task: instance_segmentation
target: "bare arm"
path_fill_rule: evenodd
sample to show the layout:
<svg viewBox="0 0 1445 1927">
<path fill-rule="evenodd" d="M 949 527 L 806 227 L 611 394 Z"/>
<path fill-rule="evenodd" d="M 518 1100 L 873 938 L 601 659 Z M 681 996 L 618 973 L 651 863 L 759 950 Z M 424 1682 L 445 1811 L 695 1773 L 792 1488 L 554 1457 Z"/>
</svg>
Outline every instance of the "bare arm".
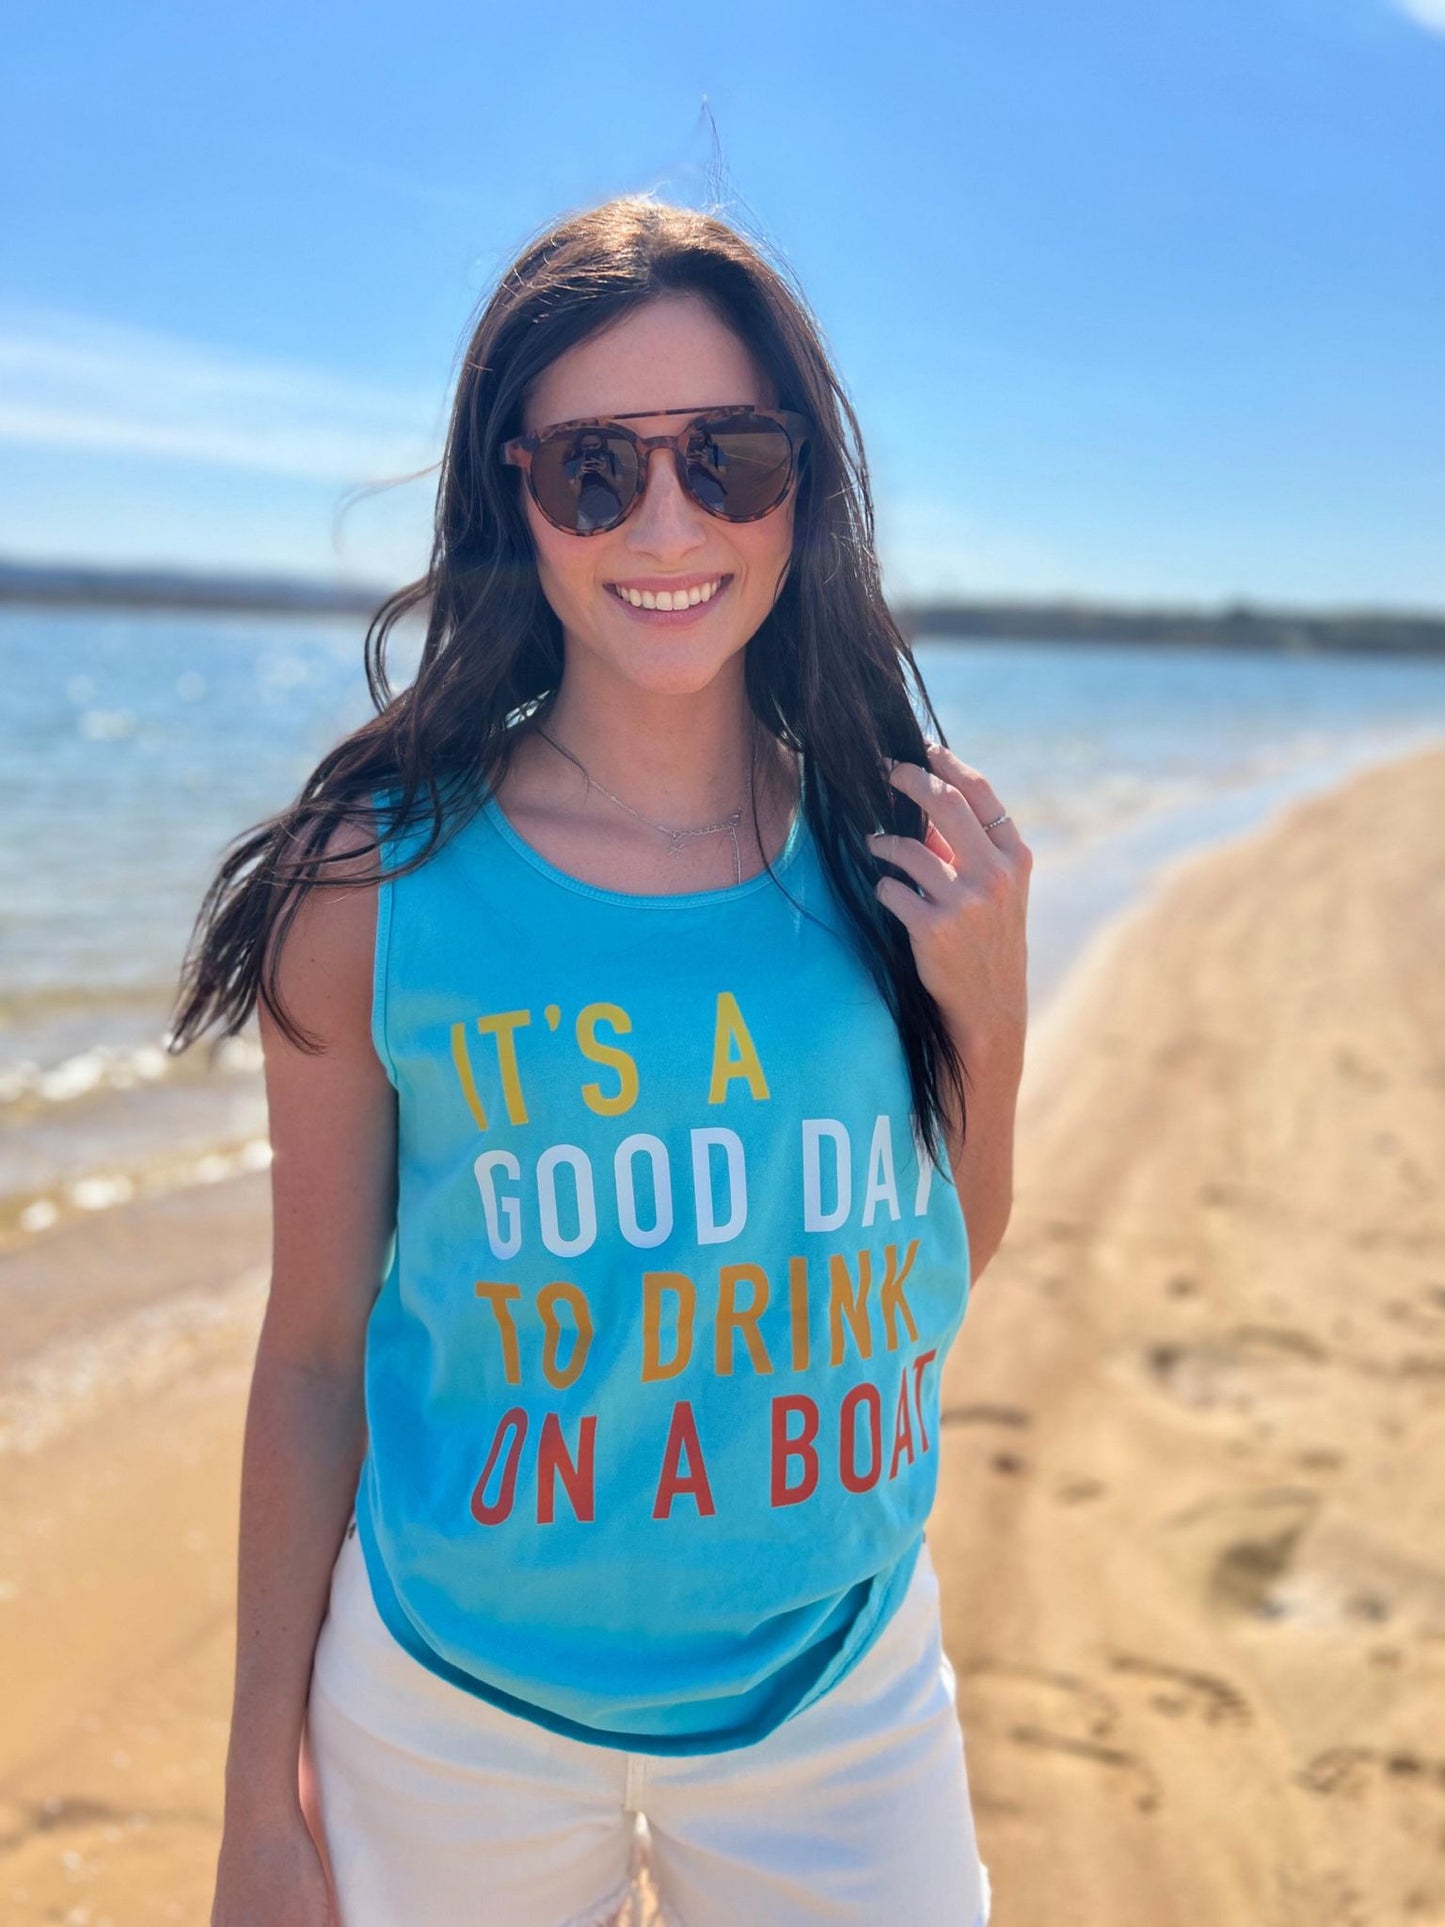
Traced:
<svg viewBox="0 0 1445 1927">
<path fill-rule="evenodd" d="M 921 808 L 927 825 L 924 840 L 879 831 L 868 838 L 875 854 L 904 870 L 918 888 L 885 874 L 875 886 L 880 900 L 897 915 L 909 933 L 920 976 L 937 1001 L 969 1073 L 966 1138 L 960 1139 L 957 1118 L 946 1103 L 949 1159 L 968 1229 L 971 1277 L 976 1282 L 1003 1242 L 1013 1207 L 1016 1122 L 1027 1026 L 1027 910 L 1033 856 L 984 775 L 942 745 L 928 744 L 927 766 L 889 759 L 889 779 Z"/>
<path fill-rule="evenodd" d="M 350 1513 L 366 1442 L 362 1371 L 366 1327 L 395 1219 L 396 1097 L 370 1041 L 371 981 L 376 898 L 373 854 L 347 866 L 353 885 L 309 892 L 284 943 L 278 974 L 282 1003 L 302 1027 L 325 1042 L 322 1054 L 308 1054 L 289 1044 L 264 1008 L 260 1012 L 272 1150 L 273 1255 L 270 1294 L 258 1345 L 247 1415 L 241 1482 L 235 1691 L 226 1775 L 225 1832 L 218 1878 L 217 1919 L 244 1919 L 257 1840 L 300 1839 L 299 1754 L 315 1644 L 328 1602 L 330 1575 Z M 329 847 L 350 848 L 356 837 L 343 830 Z"/>
<path fill-rule="evenodd" d="M 1023 1041 L 1000 1043 L 993 1053 L 970 1050 L 966 1059 L 972 1082 L 967 1102 L 967 1132 L 961 1144 L 954 1130 L 948 1133 L 949 1159 L 969 1235 L 971 1281 L 975 1283 L 1001 1246 L 1012 1214 L 1017 1111 L 1023 1061 Z"/>
</svg>

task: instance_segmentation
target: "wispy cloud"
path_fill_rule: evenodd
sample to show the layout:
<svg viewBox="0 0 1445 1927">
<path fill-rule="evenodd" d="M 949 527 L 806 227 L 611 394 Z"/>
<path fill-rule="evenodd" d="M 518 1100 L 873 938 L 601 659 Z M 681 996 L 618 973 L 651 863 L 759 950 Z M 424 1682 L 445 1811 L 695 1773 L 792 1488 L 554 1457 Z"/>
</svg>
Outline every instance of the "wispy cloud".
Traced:
<svg viewBox="0 0 1445 1927">
<path fill-rule="evenodd" d="M 1393 0 L 1397 8 L 1426 29 L 1445 34 L 1445 0 Z"/>
<path fill-rule="evenodd" d="M 438 458 L 441 434 L 437 399 L 392 391 L 299 366 L 219 350 L 200 342 L 78 314 L 32 311 L 0 313 L 0 440 L 62 450 L 116 453 L 347 485 L 413 472 Z"/>
</svg>

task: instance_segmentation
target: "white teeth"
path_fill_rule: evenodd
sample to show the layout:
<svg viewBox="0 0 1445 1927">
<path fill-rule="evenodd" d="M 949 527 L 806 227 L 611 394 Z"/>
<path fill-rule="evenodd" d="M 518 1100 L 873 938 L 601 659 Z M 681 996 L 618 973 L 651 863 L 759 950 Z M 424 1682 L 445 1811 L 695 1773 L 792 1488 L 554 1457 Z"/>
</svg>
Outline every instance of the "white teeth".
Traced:
<svg viewBox="0 0 1445 1927">
<path fill-rule="evenodd" d="M 636 607 L 667 611 L 693 606 L 711 599 L 721 586 L 723 578 L 717 579 L 686 591 L 670 592 L 637 591 L 618 585 L 613 585 L 617 593 Z"/>
</svg>

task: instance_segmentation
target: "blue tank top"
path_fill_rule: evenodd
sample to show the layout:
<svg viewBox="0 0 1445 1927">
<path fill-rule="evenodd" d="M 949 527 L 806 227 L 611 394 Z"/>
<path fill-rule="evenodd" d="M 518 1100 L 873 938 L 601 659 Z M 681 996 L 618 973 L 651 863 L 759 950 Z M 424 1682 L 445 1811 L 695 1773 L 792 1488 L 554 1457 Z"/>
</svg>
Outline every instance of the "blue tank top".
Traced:
<svg viewBox="0 0 1445 1927">
<path fill-rule="evenodd" d="M 496 1706 L 588 1743 L 670 1755 L 723 1751 L 757 1742 L 840 1680 L 879 1637 L 911 1579 L 938 1481 L 940 1372 L 969 1300 L 969 1249 L 952 1174 L 920 1155 L 905 1057 L 891 1016 L 850 937 L 801 807 L 773 870 L 733 886 L 663 896 L 620 893 L 568 876 L 526 843 L 494 798 L 418 870 L 378 887 L 372 1029 L 398 1099 L 397 1231 L 366 1331 L 365 1390 L 369 1437 L 357 1498 L 357 1526 L 378 1611 L 399 1643 L 430 1671 Z M 383 844 L 389 866 L 422 829 Z"/>
</svg>

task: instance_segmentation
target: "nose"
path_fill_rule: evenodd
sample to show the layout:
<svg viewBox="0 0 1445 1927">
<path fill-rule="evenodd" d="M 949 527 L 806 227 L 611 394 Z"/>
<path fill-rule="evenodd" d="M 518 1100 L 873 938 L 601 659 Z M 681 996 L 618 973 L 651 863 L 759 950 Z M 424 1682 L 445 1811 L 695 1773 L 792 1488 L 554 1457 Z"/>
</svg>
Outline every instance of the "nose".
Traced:
<svg viewBox="0 0 1445 1927">
<path fill-rule="evenodd" d="M 622 527 L 630 548 L 653 554 L 682 555 L 706 543 L 708 515 L 682 485 L 673 451 L 665 447 L 648 451 L 645 484 L 636 508 Z"/>
</svg>

